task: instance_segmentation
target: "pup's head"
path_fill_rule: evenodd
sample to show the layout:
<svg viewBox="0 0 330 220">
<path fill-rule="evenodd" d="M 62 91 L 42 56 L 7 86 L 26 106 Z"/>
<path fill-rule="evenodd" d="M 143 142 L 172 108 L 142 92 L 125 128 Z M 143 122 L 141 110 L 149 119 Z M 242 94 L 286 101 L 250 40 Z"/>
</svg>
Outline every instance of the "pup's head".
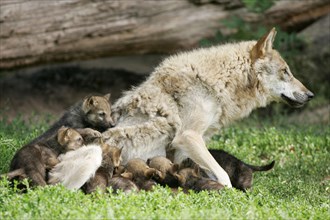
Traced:
<svg viewBox="0 0 330 220">
<path fill-rule="evenodd" d="M 154 168 L 159 171 L 160 171 L 159 175 L 156 175 L 154 178 L 157 182 L 162 183 L 171 187 L 173 186 L 171 185 L 177 185 L 177 179 L 174 175 L 179 168 L 179 165 L 177 164 L 173 164 L 170 160 L 165 157 L 160 156 L 156 156 L 147 160 L 147 164 L 150 168 Z"/>
<path fill-rule="evenodd" d="M 150 168 L 154 168 L 160 171 L 161 173 L 162 174 L 158 177 L 162 180 L 165 178 L 166 174 L 173 174 L 178 170 L 179 166 L 178 164 L 173 164 L 168 158 L 160 156 L 156 156 L 147 160 L 147 164 Z"/>
<path fill-rule="evenodd" d="M 122 155 L 121 157 L 122 149 L 123 148 L 120 148 L 108 145 L 108 144 L 103 143 L 102 146 L 101 144 L 102 148 L 103 154 L 106 154 L 110 159 L 114 167 L 114 168 L 118 168 L 120 165 L 122 161 Z"/>
<path fill-rule="evenodd" d="M 127 173 L 131 173 L 133 179 L 139 178 L 146 179 L 150 179 L 155 176 L 159 176 L 161 175 L 160 171 L 157 170 L 148 166 L 144 160 L 136 158 L 136 159 L 130 159 L 126 165 L 126 170 L 124 174 Z"/>
<path fill-rule="evenodd" d="M 314 94 L 310 91 L 299 81 L 292 74 L 288 65 L 280 55 L 277 51 L 272 48 L 276 33 L 275 27 L 271 30 L 261 38 L 260 38 L 251 51 L 252 66 L 255 72 L 257 81 L 265 89 L 268 94 L 267 100 L 268 102 L 275 101 L 283 101 L 293 107 L 301 107 L 311 99 L 313 98 Z"/>
<path fill-rule="evenodd" d="M 115 124 L 111 116 L 110 96 L 112 96 L 109 94 L 104 95 L 106 96 L 92 96 L 86 97 L 83 101 L 82 105 L 82 109 L 85 115 L 85 118 L 86 122 L 90 124 L 90 125 L 98 130 L 105 130 L 110 127 L 114 126 Z"/>
<path fill-rule="evenodd" d="M 57 140 L 60 145 L 66 150 L 64 151 L 74 150 L 79 148 L 83 146 L 83 143 L 84 141 L 82 137 L 75 129 L 63 126 L 58 130 L 57 135 Z"/>
<path fill-rule="evenodd" d="M 175 176 L 178 180 L 181 186 L 185 184 L 188 179 L 195 178 L 199 178 L 201 177 L 200 172 L 199 166 L 197 165 L 196 165 L 192 168 L 184 168 L 178 171 L 175 175 Z"/>
</svg>

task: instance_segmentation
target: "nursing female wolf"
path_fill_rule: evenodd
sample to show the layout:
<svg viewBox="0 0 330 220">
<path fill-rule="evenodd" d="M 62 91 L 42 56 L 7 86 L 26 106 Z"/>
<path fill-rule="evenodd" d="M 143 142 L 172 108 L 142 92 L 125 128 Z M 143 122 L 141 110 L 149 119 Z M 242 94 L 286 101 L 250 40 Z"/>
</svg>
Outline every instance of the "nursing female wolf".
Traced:
<svg viewBox="0 0 330 220">
<path fill-rule="evenodd" d="M 287 64 L 276 50 L 272 46 L 276 33 L 274 28 L 257 41 L 250 41 L 228 44 L 195 50 L 171 56 L 159 65 L 145 82 L 139 86 L 125 93 L 113 106 L 113 116 L 116 122 L 116 126 L 107 130 L 102 134 L 108 144 L 123 148 L 122 154 L 124 164 L 131 158 L 141 158 L 145 160 L 154 156 L 165 155 L 167 150 L 175 149 L 174 162 L 179 163 L 184 159 L 189 157 L 203 168 L 214 174 L 218 181 L 227 187 L 231 187 L 231 183 L 227 174 L 211 155 L 207 149 L 205 141 L 223 127 L 236 120 L 248 116 L 253 109 L 264 106 L 274 101 L 283 101 L 294 107 L 300 107 L 313 97 L 313 93 L 304 87 L 298 80 L 294 78 Z"/>
</svg>

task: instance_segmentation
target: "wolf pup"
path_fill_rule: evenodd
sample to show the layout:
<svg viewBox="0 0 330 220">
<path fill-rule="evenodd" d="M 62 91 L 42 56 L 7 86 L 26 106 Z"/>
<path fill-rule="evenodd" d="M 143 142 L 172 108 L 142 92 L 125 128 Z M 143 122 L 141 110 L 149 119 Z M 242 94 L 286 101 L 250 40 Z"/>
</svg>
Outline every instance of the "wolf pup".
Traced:
<svg viewBox="0 0 330 220">
<path fill-rule="evenodd" d="M 114 193 L 119 193 L 117 192 L 122 191 L 125 193 L 137 192 L 139 190 L 137 186 L 134 182 L 129 179 L 120 176 L 116 176 L 116 177 L 111 178 L 108 183 L 109 185 L 112 189 Z"/>
<path fill-rule="evenodd" d="M 152 190 L 152 188 L 157 184 L 153 179 L 152 181 L 152 177 L 157 176 L 155 175 L 160 176 L 161 174 L 158 170 L 149 167 L 146 163 L 146 162 L 141 159 L 135 158 L 136 159 L 132 159 L 126 164 L 125 171 L 121 176 L 132 180 L 138 187 L 140 189 L 147 191 Z"/>
<path fill-rule="evenodd" d="M 102 96 L 89 96 L 84 99 L 73 106 L 56 122 L 44 133 L 32 141 L 30 144 L 36 143 L 48 138 L 54 134 L 61 126 L 65 126 L 77 129 L 86 141 L 88 141 L 86 136 L 91 137 L 91 133 L 94 133 L 93 137 L 99 137 L 102 135 L 98 132 L 103 132 L 108 128 L 114 126 L 114 122 L 111 116 L 111 108 L 109 100 L 111 95 L 109 94 Z"/>
<path fill-rule="evenodd" d="M 219 164 L 228 174 L 230 178 L 233 187 L 234 187 L 243 191 L 252 187 L 253 176 L 253 172 L 258 171 L 267 171 L 273 168 L 275 163 L 275 161 L 273 161 L 267 165 L 261 166 L 256 166 L 247 164 L 230 154 L 222 150 L 211 150 L 213 149 L 209 150 L 211 154 Z"/>
<path fill-rule="evenodd" d="M 7 175 L 10 178 L 22 180 L 20 179 L 27 177 L 32 181 L 32 185 L 38 185 L 42 186 L 46 185 L 46 171 L 54 167 L 59 162 L 58 158 L 59 154 L 66 152 L 70 150 L 75 150 L 83 145 L 83 140 L 81 135 L 74 129 L 65 127 L 61 127 L 56 134 L 51 137 L 47 141 L 36 144 L 31 145 L 27 145 L 22 148 L 16 152 L 11 162 L 10 171 Z"/>
<path fill-rule="evenodd" d="M 153 72 L 145 82 L 125 93 L 112 107 L 114 120 L 116 121 L 116 126 L 102 133 L 106 143 L 122 148 L 123 165 L 133 158 L 141 158 L 145 161 L 149 158 L 156 156 L 165 156 L 168 148 L 175 149 L 174 162 L 180 164 L 185 158 L 190 158 L 204 169 L 209 170 L 209 176 L 214 175 L 219 182 L 228 187 L 232 186 L 229 176 L 208 151 L 205 142 L 222 128 L 237 120 L 248 116 L 253 109 L 263 107 L 272 102 L 282 101 L 294 107 L 302 106 L 315 96 L 306 87 L 293 76 L 288 65 L 276 50 L 272 48 L 276 33 L 274 28 L 257 41 L 249 41 L 234 43 L 199 49 L 174 55 L 164 60 Z"/>
<path fill-rule="evenodd" d="M 275 161 L 263 166 L 256 166 L 248 164 L 240 160 L 234 156 L 222 150 L 218 150 L 210 149 L 209 151 L 211 154 L 219 164 L 228 174 L 231 181 L 233 187 L 245 191 L 252 187 L 253 176 L 253 172 L 258 171 L 268 171 L 274 167 Z M 181 166 L 188 167 L 192 167 L 196 164 L 191 160 L 189 159 L 182 162 Z M 207 176 L 203 169 L 201 172 L 203 176 Z"/>
<path fill-rule="evenodd" d="M 150 168 L 154 168 L 159 171 L 160 171 L 160 175 L 155 175 L 154 180 L 155 178 L 156 182 L 163 186 L 168 186 L 172 188 L 174 187 L 178 187 L 179 185 L 178 179 L 174 174 L 178 171 L 179 167 L 179 165 L 177 164 L 173 164 L 168 158 L 160 156 L 156 156 L 147 160 L 147 164 Z"/>
<path fill-rule="evenodd" d="M 184 192 L 186 192 L 190 189 L 196 191 L 194 192 L 199 192 L 205 190 L 220 190 L 224 188 L 224 186 L 218 182 L 209 178 L 202 177 L 200 173 L 200 169 L 198 165 L 195 165 L 194 168 L 184 168 L 179 170 L 175 175 L 179 181 L 179 185 L 183 188 Z"/>
<path fill-rule="evenodd" d="M 94 177 L 93 177 L 87 182 L 82 186 L 82 190 L 86 193 L 88 194 L 94 192 L 98 187 L 102 192 L 106 192 L 106 188 L 111 185 L 110 184 L 110 180 L 113 176 L 114 170 L 119 168 L 121 161 L 121 149 L 120 149 L 116 147 L 112 147 L 106 144 L 102 144 L 102 163 L 101 165 L 96 172 Z"/>
</svg>

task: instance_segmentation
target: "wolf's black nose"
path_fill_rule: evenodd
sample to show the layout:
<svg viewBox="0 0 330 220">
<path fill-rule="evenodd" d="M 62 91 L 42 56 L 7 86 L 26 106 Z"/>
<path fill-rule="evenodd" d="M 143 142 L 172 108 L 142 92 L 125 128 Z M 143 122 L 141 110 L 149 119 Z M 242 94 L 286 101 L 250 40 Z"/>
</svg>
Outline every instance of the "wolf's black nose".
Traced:
<svg viewBox="0 0 330 220">
<path fill-rule="evenodd" d="M 314 94 L 310 91 L 309 90 L 306 94 L 309 100 L 313 98 L 314 96 Z"/>
</svg>

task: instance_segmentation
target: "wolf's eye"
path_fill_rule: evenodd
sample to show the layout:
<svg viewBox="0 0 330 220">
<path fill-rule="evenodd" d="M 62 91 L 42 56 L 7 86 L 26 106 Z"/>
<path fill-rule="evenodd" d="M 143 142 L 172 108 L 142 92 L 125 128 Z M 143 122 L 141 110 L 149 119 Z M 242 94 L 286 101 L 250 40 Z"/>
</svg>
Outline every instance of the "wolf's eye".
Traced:
<svg viewBox="0 0 330 220">
<path fill-rule="evenodd" d="M 289 76 L 290 75 L 287 69 L 285 69 L 284 72 L 285 75 Z"/>
<path fill-rule="evenodd" d="M 105 112 L 103 112 L 99 113 L 100 118 L 101 117 L 104 117 L 105 116 Z"/>
</svg>

